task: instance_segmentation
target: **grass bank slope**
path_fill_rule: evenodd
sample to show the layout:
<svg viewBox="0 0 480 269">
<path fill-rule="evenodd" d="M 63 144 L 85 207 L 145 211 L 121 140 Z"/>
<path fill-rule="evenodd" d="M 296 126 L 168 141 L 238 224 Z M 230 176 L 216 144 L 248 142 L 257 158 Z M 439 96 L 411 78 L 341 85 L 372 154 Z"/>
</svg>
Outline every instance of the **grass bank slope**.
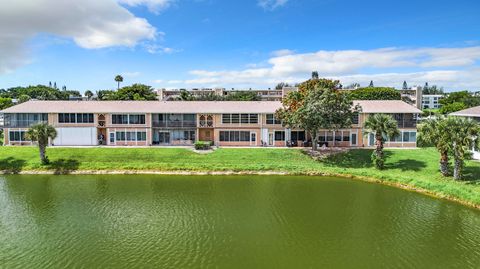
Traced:
<svg viewBox="0 0 480 269">
<path fill-rule="evenodd" d="M 320 174 L 347 175 L 380 180 L 389 183 L 401 185 L 426 191 L 436 195 L 458 200 L 475 205 L 480 207 L 480 162 L 467 161 L 466 174 L 465 180 L 456 182 L 451 178 L 443 178 L 438 171 L 438 155 L 435 149 L 387 149 L 386 153 L 388 157 L 385 170 L 380 171 L 373 168 L 370 159 L 371 150 L 364 149 L 354 150 L 333 156 L 321 161 L 315 161 L 300 150 L 295 149 L 243 148 L 221 148 L 210 154 L 198 154 L 184 148 L 48 148 L 47 152 L 52 164 L 43 167 L 39 162 L 38 149 L 34 147 L 0 147 L 0 171 L 7 174 L 12 174 L 24 172 L 47 171 L 59 174 L 86 171 L 170 171 L 214 172 L 230 171 L 239 172 L 264 172 L 271 171 L 295 174 Z"/>
</svg>

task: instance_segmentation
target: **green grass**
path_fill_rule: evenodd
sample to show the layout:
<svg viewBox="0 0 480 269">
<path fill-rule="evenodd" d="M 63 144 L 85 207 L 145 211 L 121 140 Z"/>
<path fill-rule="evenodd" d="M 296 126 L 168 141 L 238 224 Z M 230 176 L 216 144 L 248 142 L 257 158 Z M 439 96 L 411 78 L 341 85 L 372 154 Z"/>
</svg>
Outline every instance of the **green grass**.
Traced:
<svg viewBox="0 0 480 269">
<path fill-rule="evenodd" d="M 451 178 L 443 178 L 438 171 L 438 154 L 433 148 L 421 149 L 386 149 L 387 160 L 386 169 L 381 171 L 374 169 L 370 161 L 371 150 L 364 149 L 351 151 L 333 156 L 322 161 L 315 161 L 300 150 L 292 149 L 275 149 L 261 148 L 255 149 L 223 148 L 206 155 L 198 154 L 186 149 L 178 148 L 50 148 L 46 151 L 52 164 L 45 166 L 40 165 L 37 147 L 0 147 L 0 171 L 13 174 L 23 171 L 32 171 L 47 170 L 57 173 L 67 173 L 79 170 L 127 170 L 170 171 L 268 171 L 288 172 L 295 174 L 304 174 L 317 173 L 349 175 L 373 178 L 392 183 L 401 184 L 423 189 L 441 196 L 446 196 L 480 206 L 480 163 L 475 161 L 467 161 L 465 181 L 455 181 Z"/>
</svg>

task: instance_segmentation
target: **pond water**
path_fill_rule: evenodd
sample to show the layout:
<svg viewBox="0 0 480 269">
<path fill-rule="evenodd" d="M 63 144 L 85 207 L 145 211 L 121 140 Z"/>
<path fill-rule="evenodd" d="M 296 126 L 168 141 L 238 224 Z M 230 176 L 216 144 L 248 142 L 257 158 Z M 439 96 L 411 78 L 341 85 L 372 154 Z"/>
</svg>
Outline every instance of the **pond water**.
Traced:
<svg viewBox="0 0 480 269">
<path fill-rule="evenodd" d="M 71 176 L 12 176 L 0 177 L 0 268 L 480 268 L 480 211 L 445 201 L 391 187 L 339 178 L 272 176 Z"/>
</svg>

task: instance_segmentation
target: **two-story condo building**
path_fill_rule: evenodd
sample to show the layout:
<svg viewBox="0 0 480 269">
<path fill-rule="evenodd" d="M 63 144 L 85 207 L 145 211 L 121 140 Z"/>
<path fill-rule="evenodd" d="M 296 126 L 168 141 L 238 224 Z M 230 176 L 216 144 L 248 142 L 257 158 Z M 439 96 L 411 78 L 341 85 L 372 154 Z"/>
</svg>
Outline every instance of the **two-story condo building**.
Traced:
<svg viewBox="0 0 480 269">
<path fill-rule="evenodd" d="M 29 126 L 39 122 L 46 122 L 56 128 L 58 135 L 50 144 L 58 146 L 93 146 L 97 145 L 122 146 L 191 145 L 196 141 L 211 141 L 218 146 L 270 146 L 274 147 L 295 146 L 311 146 L 311 137 L 302 130 L 291 130 L 284 127 L 279 119 L 275 119 L 275 111 L 281 107 L 281 103 L 272 101 L 219 102 L 205 101 L 165 102 L 153 101 L 30 101 L 3 110 L 4 126 L 4 145 L 31 145 L 25 138 L 25 133 Z M 347 147 L 365 147 L 374 145 L 374 135 L 365 135 L 362 127 L 365 120 L 370 114 L 381 113 L 391 114 L 397 121 L 402 132 L 399 137 L 387 141 L 386 146 L 395 147 L 416 147 L 416 118 L 421 111 L 401 101 L 354 101 L 362 107 L 362 112 L 354 118 L 351 128 L 334 131 L 324 130 L 319 133 L 319 145 Z"/>
</svg>

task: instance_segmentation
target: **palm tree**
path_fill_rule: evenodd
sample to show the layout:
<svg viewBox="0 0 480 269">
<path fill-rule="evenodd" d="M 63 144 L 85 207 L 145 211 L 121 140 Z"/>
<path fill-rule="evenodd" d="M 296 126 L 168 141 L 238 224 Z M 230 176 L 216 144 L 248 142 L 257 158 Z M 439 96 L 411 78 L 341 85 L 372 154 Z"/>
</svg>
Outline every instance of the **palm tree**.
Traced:
<svg viewBox="0 0 480 269">
<path fill-rule="evenodd" d="M 425 121 L 419 129 L 420 133 L 420 139 L 421 139 L 428 144 L 435 146 L 437 150 L 440 154 L 440 162 L 439 160 L 440 167 L 440 171 L 443 176 L 449 176 L 449 155 L 448 155 L 450 143 L 449 126 L 447 122 L 446 118 L 437 118 L 435 119 L 429 119 Z"/>
<path fill-rule="evenodd" d="M 373 133 L 375 136 L 375 141 L 376 148 L 372 155 L 372 160 L 378 169 L 383 169 L 384 167 L 385 158 L 383 150 L 384 146 L 384 136 L 392 139 L 401 134 L 400 133 L 397 122 L 392 116 L 385 114 L 375 114 L 368 117 L 364 124 L 366 134 Z"/>
<path fill-rule="evenodd" d="M 115 80 L 117 83 L 117 91 L 119 88 L 119 86 L 122 81 L 123 83 L 123 77 L 121 75 L 117 75 L 115 78 Z"/>
<path fill-rule="evenodd" d="M 459 117 L 450 117 L 445 121 L 448 126 L 449 130 L 448 134 L 450 138 L 450 146 L 453 154 L 454 160 L 454 179 L 458 180 L 462 178 L 465 156 L 466 152 L 470 150 L 474 144 L 478 144 L 477 138 L 480 133 L 480 126 L 478 123 L 471 119 Z"/>
<path fill-rule="evenodd" d="M 43 164 L 48 164 L 49 161 L 46 155 L 46 148 L 48 144 L 49 139 L 55 139 L 57 135 L 55 128 L 51 126 L 46 123 L 39 123 L 30 127 L 26 133 L 26 138 L 32 141 L 37 141 L 39 149 L 41 162 Z"/>
<path fill-rule="evenodd" d="M 84 94 L 88 99 L 89 101 L 93 95 L 93 92 L 89 90 L 87 90 L 87 92 L 86 90 Z"/>
</svg>

